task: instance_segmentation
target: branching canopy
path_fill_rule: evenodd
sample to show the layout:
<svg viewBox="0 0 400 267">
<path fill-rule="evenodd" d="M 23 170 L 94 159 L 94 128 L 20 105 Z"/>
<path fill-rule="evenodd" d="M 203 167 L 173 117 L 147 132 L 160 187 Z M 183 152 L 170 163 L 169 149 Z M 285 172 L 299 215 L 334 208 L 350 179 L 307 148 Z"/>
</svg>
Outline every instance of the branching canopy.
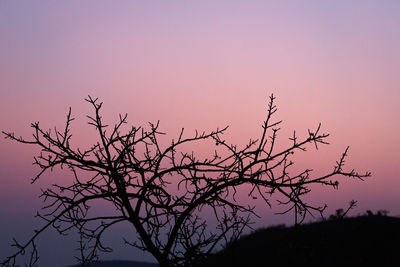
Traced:
<svg viewBox="0 0 400 267">
<path fill-rule="evenodd" d="M 112 127 L 104 124 L 101 115 L 102 103 L 90 97 L 86 101 L 93 107 L 94 113 L 87 122 L 98 131 L 98 140 L 87 150 L 73 149 L 71 145 L 72 135 L 70 129 L 73 119 L 70 108 L 64 129 L 60 131 L 56 128 L 52 131 L 43 130 L 38 122 L 32 123 L 33 139 L 26 139 L 4 131 L 5 137 L 20 143 L 35 145 L 40 148 L 40 153 L 33 161 L 41 170 L 31 181 L 35 182 L 46 172 L 51 171 L 56 167 L 68 168 L 73 175 L 68 186 L 52 185 L 42 192 L 46 205 L 43 212 L 37 215 L 46 222 L 29 240 L 22 244 L 15 241 L 17 252 L 3 261 L 2 266 L 14 265 L 17 257 L 30 247 L 33 251 L 30 266 L 37 264 L 36 238 L 46 229 L 53 227 L 62 235 L 75 228 L 80 236 L 80 261 L 83 266 L 96 259 L 98 251 L 111 251 L 102 242 L 102 235 L 112 226 L 122 222 L 130 222 L 140 238 L 134 241 L 125 240 L 126 244 L 150 252 L 162 266 L 176 266 L 189 265 L 202 256 L 238 238 L 245 228 L 250 226 L 252 215 L 256 215 L 253 207 L 239 202 L 234 197 L 240 185 L 250 186 L 249 199 L 260 197 L 269 205 L 272 195 L 279 194 L 279 204 L 286 206 L 284 213 L 294 211 L 296 223 L 302 222 L 307 214 L 324 211 L 324 207 L 307 204 L 303 197 L 310 192 L 310 185 L 321 184 L 337 188 L 337 177 L 344 176 L 360 179 L 370 176 L 370 172 L 361 174 L 353 170 L 345 172 L 344 165 L 348 147 L 344 152 L 332 170 L 321 176 L 315 177 L 310 169 L 294 174 L 289 173 L 289 169 L 294 163 L 290 160 L 294 151 L 305 151 L 308 144 L 315 146 L 327 144 L 328 134 L 322 133 L 320 124 L 314 131 L 309 130 L 306 139 L 300 140 L 294 133 L 287 148 L 277 151 L 276 146 L 277 135 L 281 121 L 274 121 L 274 115 L 277 109 L 274 103 L 275 97 L 270 95 L 266 117 L 259 140 L 251 140 L 243 148 L 227 143 L 222 136 L 228 128 L 218 129 L 209 133 L 203 132 L 187 137 L 183 129 L 178 137 L 166 146 L 160 143 L 159 123 L 149 124 L 149 128 L 132 127 L 127 131 L 122 131 L 127 122 L 127 115 L 120 116 L 118 123 Z M 216 144 L 215 151 L 207 158 L 201 159 L 193 152 L 182 152 L 186 144 L 199 145 L 208 140 Z M 110 202 L 116 209 L 114 215 L 92 216 L 89 211 L 94 201 Z M 217 227 L 210 228 L 207 220 L 213 215 Z M 201 215 L 202 210 L 212 211 L 207 218 Z"/>
</svg>

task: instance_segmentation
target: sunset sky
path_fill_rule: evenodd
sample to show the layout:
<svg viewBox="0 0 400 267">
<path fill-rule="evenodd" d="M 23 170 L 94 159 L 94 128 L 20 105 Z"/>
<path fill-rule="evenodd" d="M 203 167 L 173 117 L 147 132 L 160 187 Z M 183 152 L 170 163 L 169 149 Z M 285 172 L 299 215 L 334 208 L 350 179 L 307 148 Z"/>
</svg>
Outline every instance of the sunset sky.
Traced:
<svg viewBox="0 0 400 267">
<path fill-rule="evenodd" d="M 346 206 L 353 198 L 359 202 L 352 215 L 371 210 L 387 209 L 394 216 L 400 216 L 400 14 L 400 1 L 139 1 L 0 1 L 0 130 L 31 137 L 30 122 L 40 121 L 44 128 L 63 125 L 69 106 L 75 118 L 73 143 L 77 146 L 89 146 L 94 131 L 86 125 L 86 115 L 92 111 L 84 100 L 89 94 L 104 101 L 104 118 L 112 124 L 120 113 L 129 113 L 129 123 L 137 126 L 160 120 L 160 127 L 171 138 L 176 137 L 183 126 L 190 134 L 196 130 L 210 130 L 229 125 L 229 130 L 225 137 L 231 143 L 244 144 L 260 135 L 268 98 L 272 92 L 277 98 L 278 111 L 275 118 L 284 120 L 279 138 L 284 145 L 294 130 L 303 136 L 321 122 L 323 131 L 329 133 L 330 146 L 322 147 L 316 154 L 313 147 L 298 160 L 299 167 L 312 168 L 317 172 L 329 171 L 345 148 L 350 145 L 347 168 L 372 172 L 372 177 L 363 182 L 340 178 L 339 190 L 315 189 L 309 196 L 314 203 L 328 203 L 329 212 Z M 13 236 L 24 241 L 41 222 L 33 217 L 42 204 L 38 197 L 41 188 L 62 178 L 50 176 L 32 186 L 29 179 L 39 170 L 31 164 L 37 149 L 0 138 L 0 259 L 14 251 L 9 247 Z M 43 266 L 63 266 L 74 263 L 75 236 L 60 238 L 50 231 L 38 242 Z M 256 221 L 258 226 L 292 222 L 287 218 L 270 215 L 277 210 L 260 207 L 261 220 Z M 103 257 L 155 261 L 151 256 L 138 252 L 133 253 L 115 246 L 115 253 Z M 114 230 L 123 236 L 125 229 Z M 114 242 L 123 244 L 120 238 Z"/>
</svg>

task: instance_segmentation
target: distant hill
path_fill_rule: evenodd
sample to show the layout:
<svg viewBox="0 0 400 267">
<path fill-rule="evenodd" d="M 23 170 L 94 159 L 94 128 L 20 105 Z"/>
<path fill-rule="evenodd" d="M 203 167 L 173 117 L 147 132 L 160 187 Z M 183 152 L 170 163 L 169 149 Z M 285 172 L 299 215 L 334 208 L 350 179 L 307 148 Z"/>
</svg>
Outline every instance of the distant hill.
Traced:
<svg viewBox="0 0 400 267">
<path fill-rule="evenodd" d="M 219 267 L 223 266 L 236 267 L 281 267 L 288 266 L 303 267 L 321 266 L 334 267 L 347 266 L 351 267 L 360 266 L 400 266 L 400 218 L 395 217 L 371 215 L 351 218 L 329 220 L 302 225 L 295 227 L 276 226 L 258 230 L 241 238 L 222 251 L 211 255 L 196 267 Z M 90 267 L 157 267 L 159 264 L 133 261 L 103 261 L 91 264 Z M 78 265 L 69 267 L 78 267 Z"/>
<path fill-rule="evenodd" d="M 372 215 L 341 219 L 329 220 L 292 227 L 278 226 L 258 230 L 249 235 L 243 237 L 224 250 L 211 256 L 199 266 L 263 267 L 280 266 L 394 266 L 400 266 L 400 218 L 393 217 Z"/>
<path fill-rule="evenodd" d="M 90 264 L 90 267 L 158 267 L 158 264 L 154 263 L 142 262 L 138 261 L 118 260 L 111 260 L 109 261 L 104 261 L 94 262 Z M 70 267 L 80 267 L 80 265 L 73 265 L 71 266 L 67 266 Z"/>
</svg>

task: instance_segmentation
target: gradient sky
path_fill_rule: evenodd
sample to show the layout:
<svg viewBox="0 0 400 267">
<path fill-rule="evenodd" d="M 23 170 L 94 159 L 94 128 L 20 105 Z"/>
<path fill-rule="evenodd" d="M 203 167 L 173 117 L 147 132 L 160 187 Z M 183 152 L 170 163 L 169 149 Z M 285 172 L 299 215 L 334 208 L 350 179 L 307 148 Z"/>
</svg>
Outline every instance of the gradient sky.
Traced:
<svg viewBox="0 0 400 267">
<path fill-rule="evenodd" d="M 327 203 L 331 211 L 344 206 L 353 198 L 360 202 L 352 214 L 385 208 L 392 215 L 400 215 L 400 141 L 400 104 L 400 1 L 131 1 L 0 1 L 0 130 L 15 131 L 17 135 L 31 136 L 30 123 L 39 120 L 44 127 L 61 126 L 70 105 L 76 118 L 74 142 L 78 145 L 89 145 L 92 130 L 86 127 L 85 115 L 91 111 L 83 99 L 89 94 L 104 101 L 104 116 L 110 122 L 114 122 L 119 113 L 128 113 L 131 124 L 142 125 L 149 121 L 161 120 L 161 129 L 175 137 L 183 126 L 190 132 L 195 129 L 208 130 L 231 125 L 226 138 L 233 143 L 243 144 L 259 136 L 269 93 L 277 96 L 278 111 L 277 118 L 284 120 L 281 142 L 287 140 L 293 129 L 302 134 L 322 122 L 323 130 L 330 133 L 330 145 L 298 159 L 298 165 L 328 171 L 346 146 L 350 145 L 349 167 L 372 172 L 373 177 L 364 182 L 342 180 L 338 191 L 315 189 L 310 196 L 315 203 Z M 37 170 L 31 164 L 36 148 L 16 144 L 0 138 L 0 258 L 10 252 L 9 244 L 13 236 L 24 239 L 40 221 L 32 218 L 41 204 L 37 197 L 42 186 L 55 180 L 50 177 L 37 185 L 30 185 L 29 179 Z M 52 243 L 56 236 L 51 232 L 40 241 L 43 266 L 61 266 L 72 262 L 74 236 Z M 262 219 L 257 226 L 288 222 L 283 218 L 269 216 L 273 211 L 260 207 Z M 116 249 L 116 253 L 103 258 L 153 259 L 148 255 Z M 125 229 L 115 229 L 122 235 Z"/>
</svg>

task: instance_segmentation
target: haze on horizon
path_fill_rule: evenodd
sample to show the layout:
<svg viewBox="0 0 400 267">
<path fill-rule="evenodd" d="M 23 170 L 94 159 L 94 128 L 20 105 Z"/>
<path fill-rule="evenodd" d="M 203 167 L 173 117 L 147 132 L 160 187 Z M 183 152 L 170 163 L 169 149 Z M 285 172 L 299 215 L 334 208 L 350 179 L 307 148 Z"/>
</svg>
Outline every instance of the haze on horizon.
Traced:
<svg viewBox="0 0 400 267">
<path fill-rule="evenodd" d="M 73 142 L 78 146 L 89 145 L 93 134 L 87 125 L 85 116 L 91 111 L 83 99 L 89 94 L 104 101 L 105 119 L 111 123 L 115 122 L 119 113 L 129 113 L 129 123 L 137 126 L 160 120 L 160 128 L 173 139 L 183 126 L 189 132 L 208 130 L 230 125 L 226 140 L 243 145 L 251 138 L 258 138 L 269 94 L 276 94 L 278 110 L 277 118 L 284 120 L 280 141 L 285 142 L 294 129 L 301 135 L 321 122 L 324 132 L 330 133 L 330 145 L 322 148 L 316 153 L 312 149 L 297 161 L 298 165 L 324 170 L 330 169 L 346 147 L 351 146 L 347 165 L 361 171 L 371 171 L 373 176 L 365 182 L 342 180 L 337 191 L 315 188 L 310 195 L 314 201 L 329 204 L 328 213 L 345 206 L 353 199 L 359 202 L 352 214 L 362 213 L 366 210 L 387 209 L 392 216 L 400 215 L 399 143 L 400 87 L 400 3 L 396 1 L 310 1 L 273 2 L 265 1 L 204 1 L 200 3 L 172 1 L 84 1 L 55 2 L 51 1 L 0 1 L 0 131 L 11 131 L 28 138 L 31 134 L 30 123 L 38 120 L 45 128 L 63 125 L 69 106 L 76 118 Z M 32 218 L 43 203 L 37 199 L 41 187 L 63 177 L 49 176 L 37 185 L 30 185 L 30 179 L 37 169 L 31 164 L 37 149 L 0 139 L 0 259 L 9 254 L 12 237 L 27 238 L 42 221 Z M 43 266 L 72 264 L 76 237 L 60 238 L 51 232 L 38 243 Z M 116 244 L 114 253 L 105 255 L 106 259 L 121 258 L 153 261 L 152 257 L 140 252 L 130 253 L 130 248 L 120 249 L 126 228 L 119 228 L 108 238 Z M 262 217 L 257 226 L 291 222 L 290 218 L 273 216 L 269 208 L 259 207 Z"/>
</svg>

